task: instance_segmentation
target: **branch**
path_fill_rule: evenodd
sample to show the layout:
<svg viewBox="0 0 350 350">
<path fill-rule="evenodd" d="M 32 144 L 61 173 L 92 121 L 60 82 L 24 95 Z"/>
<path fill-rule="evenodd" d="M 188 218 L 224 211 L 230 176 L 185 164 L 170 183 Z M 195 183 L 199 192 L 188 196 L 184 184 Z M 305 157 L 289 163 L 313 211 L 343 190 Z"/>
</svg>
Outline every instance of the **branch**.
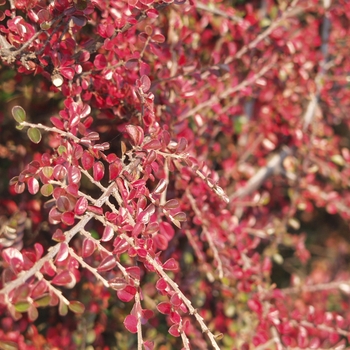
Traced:
<svg viewBox="0 0 350 350">
<path fill-rule="evenodd" d="M 12 281 L 8 283 L 0 290 L 0 294 L 8 295 L 12 290 L 18 287 L 26 282 L 27 280 L 38 272 L 39 272 L 46 262 L 52 260 L 56 255 L 60 249 L 61 243 L 59 243 L 54 246 L 50 247 L 47 254 L 39 260 L 27 271 L 23 271 L 19 277 Z M 90 213 L 85 214 L 76 225 L 65 233 L 66 237 L 65 242 L 69 243 L 72 238 L 78 233 L 83 230 L 87 223 L 94 217 L 94 213 L 88 212 Z M 105 203 L 109 196 L 116 186 L 113 182 L 107 189 L 105 193 L 96 201 L 96 206 L 101 207 Z"/>
<path fill-rule="evenodd" d="M 196 2 L 195 7 L 198 9 L 209 12 L 214 14 L 231 20 L 235 22 L 240 23 L 244 21 L 242 18 L 234 15 L 229 14 L 226 12 L 216 8 L 216 7 L 213 6 L 213 4 L 206 5 L 200 2 Z"/>
<path fill-rule="evenodd" d="M 218 96 L 213 94 L 212 97 L 205 101 L 197 105 L 185 113 L 179 116 L 179 120 L 183 120 L 195 114 L 200 110 L 211 106 L 217 103 L 221 99 L 227 98 L 234 93 L 241 90 L 246 87 L 255 83 L 258 79 L 264 75 L 273 67 L 276 62 L 277 58 L 278 57 L 274 56 L 267 65 L 260 69 L 260 71 L 250 78 L 244 80 L 236 86 L 226 89 L 223 93 Z"/>
<path fill-rule="evenodd" d="M 25 283 L 29 278 L 37 273 L 43 267 L 45 263 L 53 259 L 56 255 L 60 249 L 61 243 L 59 243 L 54 246 L 49 248 L 48 253 L 34 264 L 33 267 L 26 271 L 23 271 L 19 277 L 14 280 L 10 282 L 5 284 L 4 288 L 0 289 L 0 294 L 4 294 L 6 295 L 10 293 L 14 289 Z M 93 213 L 88 213 L 70 230 L 66 232 L 66 238 L 65 242 L 69 242 L 90 220 L 93 216 Z"/>
<path fill-rule="evenodd" d="M 232 200 L 239 197 L 243 197 L 248 195 L 260 188 L 263 183 L 273 174 L 280 171 L 282 165 L 285 158 L 292 153 L 291 149 L 285 145 L 279 153 L 274 155 L 270 160 L 265 167 L 263 167 L 254 175 L 249 180 L 246 185 L 235 192 L 230 196 L 230 200 Z"/>
<path fill-rule="evenodd" d="M 327 63 L 329 56 L 328 44 L 331 25 L 329 17 L 329 11 L 327 11 L 328 7 L 330 6 L 331 0 L 324 0 L 325 14 L 323 18 L 321 37 L 322 41 L 321 50 L 323 58 L 319 63 L 319 70 L 315 78 L 316 91 L 312 94 L 306 111 L 303 117 L 304 121 L 303 130 L 305 131 L 310 124 L 311 124 L 315 114 L 315 112 L 320 100 L 320 96 L 323 85 L 324 78 L 327 70 Z"/>
</svg>

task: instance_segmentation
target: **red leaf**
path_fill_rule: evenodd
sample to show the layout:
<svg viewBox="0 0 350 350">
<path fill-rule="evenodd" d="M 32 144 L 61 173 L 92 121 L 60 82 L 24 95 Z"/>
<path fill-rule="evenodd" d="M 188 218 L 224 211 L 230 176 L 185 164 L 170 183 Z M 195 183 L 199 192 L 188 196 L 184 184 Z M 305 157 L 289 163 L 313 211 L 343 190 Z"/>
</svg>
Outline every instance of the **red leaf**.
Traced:
<svg viewBox="0 0 350 350">
<path fill-rule="evenodd" d="M 74 68 L 68 67 L 63 67 L 65 68 L 60 68 L 60 72 L 62 76 L 63 76 L 69 80 L 73 80 L 75 73 L 75 72 Z"/>
<path fill-rule="evenodd" d="M 75 205 L 74 211 L 76 215 L 83 215 L 86 211 L 88 207 L 88 202 L 86 198 L 84 197 L 80 197 L 77 201 Z"/>
<path fill-rule="evenodd" d="M 150 220 L 151 216 L 154 214 L 155 210 L 155 206 L 151 203 L 147 208 L 138 215 L 137 220 L 139 222 L 143 222 L 141 223 L 147 224 Z"/>
<path fill-rule="evenodd" d="M 34 195 L 35 194 L 39 191 L 39 183 L 37 179 L 33 177 L 30 177 L 27 183 L 28 189 L 29 192 Z"/>
<path fill-rule="evenodd" d="M 172 307 L 170 303 L 168 302 L 162 302 L 157 305 L 157 307 L 158 311 L 163 314 L 170 314 L 171 310 L 172 312 Z"/>
<path fill-rule="evenodd" d="M 106 242 L 112 239 L 114 235 L 114 230 L 111 226 L 107 225 L 104 229 L 103 235 L 102 236 L 101 241 Z"/>
<path fill-rule="evenodd" d="M 156 288 L 160 291 L 164 291 L 167 287 L 168 285 L 166 281 L 162 278 L 158 280 L 156 284 Z"/>
<path fill-rule="evenodd" d="M 82 156 L 81 161 L 82 165 L 85 170 L 89 170 L 93 166 L 94 162 L 94 158 L 90 152 L 86 151 L 85 150 Z"/>
<path fill-rule="evenodd" d="M 180 205 L 180 204 L 177 199 L 172 199 L 168 201 L 164 204 L 163 208 L 167 210 L 174 209 L 178 208 Z"/>
<path fill-rule="evenodd" d="M 140 0 L 141 3 L 145 5 L 149 5 L 148 6 L 152 4 L 154 1 L 155 0 Z"/>
<path fill-rule="evenodd" d="M 100 181 L 104 176 L 104 169 L 105 171 L 104 164 L 102 162 L 98 161 L 99 162 L 95 162 L 93 166 L 93 176 L 95 181 Z"/>
<path fill-rule="evenodd" d="M 141 75 L 140 82 L 141 83 L 140 87 L 144 93 L 148 92 L 148 90 L 149 90 L 151 86 L 151 82 L 148 76 L 147 75 L 143 75 L 142 77 Z M 154 0 L 150 0 L 152 1 Z"/>
<path fill-rule="evenodd" d="M 132 236 L 137 237 L 140 233 L 144 231 L 145 227 L 145 225 L 143 223 L 139 222 L 137 222 L 133 229 L 132 234 Z"/>
<path fill-rule="evenodd" d="M 137 266 L 133 266 L 126 268 L 126 271 L 133 279 L 140 280 L 141 272 L 139 267 Z"/>
<path fill-rule="evenodd" d="M 67 270 L 64 270 L 55 276 L 51 283 L 56 285 L 63 286 L 71 283 L 73 280 L 72 274 Z"/>
<path fill-rule="evenodd" d="M 163 269 L 166 270 L 173 271 L 177 271 L 179 267 L 178 268 L 178 263 L 176 262 L 174 258 L 171 258 L 167 260 L 163 265 Z"/>
<path fill-rule="evenodd" d="M 145 309 L 143 310 L 142 311 L 142 318 L 146 320 L 148 320 L 154 316 L 154 312 L 150 310 L 146 309 Z"/>
<path fill-rule="evenodd" d="M 82 249 L 82 254 L 83 258 L 84 258 L 88 257 L 92 255 L 96 248 L 96 246 L 95 242 L 88 238 L 85 238 L 83 242 Z"/>
<path fill-rule="evenodd" d="M 56 256 L 56 261 L 61 262 L 67 259 L 67 258 L 69 254 L 68 248 L 68 244 L 64 242 L 65 243 L 61 243 L 60 246 L 59 250 Z"/>
<path fill-rule="evenodd" d="M 54 178 L 60 181 L 61 180 L 65 179 L 67 175 L 67 170 L 63 165 L 59 164 L 58 164 L 54 167 L 53 174 Z"/>
<path fill-rule="evenodd" d="M 138 146 L 142 144 L 144 137 L 144 133 L 141 127 L 136 126 L 132 125 L 126 125 L 126 130 L 131 139 L 133 144 L 136 146 Z"/>
<path fill-rule="evenodd" d="M 61 221 L 65 224 L 69 226 L 73 225 L 75 220 L 75 216 L 73 212 L 69 211 L 70 212 L 64 212 L 61 217 Z"/>
<path fill-rule="evenodd" d="M 34 299 L 35 299 L 42 296 L 45 292 L 47 289 L 47 285 L 45 281 L 44 280 L 38 281 L 31 293 L 31 297 Z"/>
<path fill-rule="evenodd" d="M 147 255 L 147 250 L 143 248 L 139 248 L 141 249 L 137 249 L 137 255 L 141 258 L 145 258 Z"/>
<path fill-rule="evenodd" d="M 182 137 L 181 137 L 179 141 L 178 142 L 177 148 L 176 149 L 176 153 L 178 153 L 178 154 L 183 152 L 187 148 L 188 144 L 186 139 Z"/>
<path fill-rule="evenodd" d="M 15 273 L 22 271 L 24 263 L 23 256 L 20 251 L 14 248 L 8 248 L 3 250 L 2 255 L 4 259 L 12 268 Z"/>
<path fill-rule="evenodd" d="M 155 235 L 153 239 L 156 247 L 161 250 L 166 250 L 168 248 L 169 242 L 167 238 L 165 236 L 161 235 Z"/>
<path fill-rule="evenodd" d="M 68 197 L 63 195 L 59 197 L 58 198 L 56 202 L 57 209 L 61 212 L 63 212 L 70 211 L 72 208 L 72 204 Z"/>
<path fill-rule="evenodd" d="M 39 243 L 35 243 L 34 246 L 36 257 L 37 260 L 39 260 L 43 254 L 44 250 L 43 246 Z"/>
<path fill-rule="evenodd" d="M 170 301 L 173 306 L 178 307 L 181 305 L 182 301 L 181 299 L 177 293 L 174 293 L 171 298 Z"/>
<path fill-rule="evenodd" d="M 125 64 L 125 68 L 131 70 L 137 67 L 138 65 L 139 60 L 137 59 L 132 59 L 128 60 Z"/>
<path fill-rule="evenodd" d="M 256 300 L 252 299 L 249 299 L 247 303 L 250 309 L 255 312 L 260 314 L 262 311 L 262 306 L 260 302 Z"/>
<path fill-rule="evenodd" d="M 148 150 L 156 150 L 161 149 L 162 146 L 159 140 L 155 139 L 153 140 L 152 140 L 148 142 L 143 145 L 143 149 Z"/>
<path fill-rule="evenodd" d="M 180 335 L 180 333 L 178 329 L 179 329 L 179 325 L 177 324 L 175 324 L 171 326 L 168 331 L 169 333 L 170 334 L 175 337 L 179 337 Z"/>
<path fill-rule="evenodd" d="M 73 165 L 68 168 L 68 179 L 70 183 L 73 183 L 78 184 L 80 181 L 81 177 L 81 173 L 78 167 Z"/>
<path fill-rule="evenodd" d="M 112 280 L 109 281 L 109 286 L 113 289 L 119 291 L 124 290 L 127 285 L 125 278 L 121 277 L 117 277 Z"/>
<path fill-rule="evenodd" d="M 98 54 L 95 58 L 94 63 L 95 67 L 99 70 L 100 70 L 106 67 L 107 65 L 107 61 L 105 55 L 101 54 Z"/>
<path fill-rule="evenodd" d="M 162 43 L 166 40 L 165 39 L 164 35 L 160 34 L 155 34 L 152 36 L 152 40 L 158 43 Z"/>
<path fill-rule="evenodd" d="M 97 269 L 99 272 L 106 271 L 113 269 L 116 265 L 117 263 L 115 257 L 112 255 L 108 255 L 107 257 L 103 259 Z"/>
<path fill-rule="evenodd" d="M 150 68 L 149 64 L 148 64 L 143 61 L 141 61 L 140 64 L 140 75 L 146 75 L 150 74 L 151 69 Z M 148 12 L 147 13 L 148 15 Z"/>
<path fill-rule="evenodd" d="M 124 239 L 122 239 L 119 237 L 117 237 L 113 243 L 114 247 L 115 247 L 113 252 L 115 253 L 113 254 L 121 254 L 127 251 L 129 247 L 129 243 Z"/>
<path fill-rule="evenodd" d="M 122 165 L 120 161 L 117 161 L 110 164 L 109 165 L 109 180 L 111 181 L 117 178 L 119 175 L 122 169 Z"/>
<path fill-rule="evenodd" d="M 153 194 L 159 194 L 161 193 L 166 189 L 167 185 L 167 181 L 165 179 L 161 179 L 154 190 Z"/>
<path fill-rule="evenodd" d="M 153 350 L 154 348 L 154 343 L 150 341 L 144 341 L 143 344 L 145 350 Z"/>
<path fill-rule="evenodd" d="M 54 207 L 50 210 L 49 215 L 49 222 L 52 224 L 57 224 L 61 222 L 62 213 L 59 212 L 56 207 Z"/>
<path fill-rule="evenodd" d="M 77 184 L 73 183 L 74 184 L 69 184 L 66 188 L 66 192 L 74 196 L 75 197 L 79 196 L 78 195 L 78 192 L 79 188 Z M 71 200 L 71 203 L 72 201 L 74 205 L 74 201 Z"/>
<path fill-rule="evenodd" d="M 173 219 L 177 220 L 178 221 L 186 221 L 186 214 L 184 212 L 180 212 L 178 213 L 174 215 L 173 214 Z"/>
<path fill-rule="evenodd" d="M 123 290 L 121 290 L 117 292 L 117 295 L 119 299 L 123 302 L 129 302 L 133 299 L 135 294 L 131 293 L 125 289 Z"/>
<path fill-rule="evenodd" d="M 170 319 L 173 323 L 178 324 L 181 322 L 181 317 L 178 312 L 174 311 L 173 310 L 170 314 Z"/>
<path fill-rule="evenodd" d="M 124 323 L 124 325 L 127 330 L 132 333 L 137 333 L 137 326 L 138 322 L 137 318 L 133 315 L 129 315 L 125 318 Z"/>
<path fill-rule="evenodd" d="M 7 263 L 10 263 L 11 259 L 16 258 L 22 261 L 23 261 L 23 257 L 21 253 L 18 249 L 12 248 L 7 248 L 2 251 L 2 255 L 4 259 Z"/>
</svg>

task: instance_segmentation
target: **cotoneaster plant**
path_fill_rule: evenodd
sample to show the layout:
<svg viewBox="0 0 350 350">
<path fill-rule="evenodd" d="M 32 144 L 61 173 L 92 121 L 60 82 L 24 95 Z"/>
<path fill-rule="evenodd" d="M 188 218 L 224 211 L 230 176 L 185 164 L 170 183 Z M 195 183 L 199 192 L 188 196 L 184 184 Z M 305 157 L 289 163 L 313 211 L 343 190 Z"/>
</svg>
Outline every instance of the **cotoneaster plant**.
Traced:
<svg viewBox="0 0 350 350">
<path fill-rule="evenodd" d="M 1 118 L 0 164 L 7 185 L 0 185 L 0 246 L 1 254 L 0 311 L 0 349 L 19 349 L 342 349 L 349 345 L 349 306 L 348 237 L 341 237 L 341 229 L 328 227 L 331 219 L 346 225 L 349 220 L 349 69 L 349 4 L 345 1 L 232 1 L 213 2 L 185 1 L 13 0 L 0 2 L 1 100 L 4 106 Z"/>
</svg>

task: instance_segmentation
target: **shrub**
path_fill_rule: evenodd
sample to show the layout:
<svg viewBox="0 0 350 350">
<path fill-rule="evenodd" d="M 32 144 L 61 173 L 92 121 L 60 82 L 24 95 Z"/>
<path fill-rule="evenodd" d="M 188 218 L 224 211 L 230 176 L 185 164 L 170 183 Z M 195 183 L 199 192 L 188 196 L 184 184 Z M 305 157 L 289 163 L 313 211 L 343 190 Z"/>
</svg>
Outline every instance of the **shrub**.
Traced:
<svg viewBox="0 0 350 350">
<path fill-rule="evenodd" d="M 350 3 L 342 0 L 320 3 L 308 0 L 278 1 L 209 1 L 147 0 L 111 1 L 93 0 L 1 0 L 0 24 L 1 68 L 1 179 L 0 238 L 1 259 L 0 308 L 0 349 L 22 349 L 224 349 L 345 348 L 349 338 L 349 191 L 349 51 L 348 47 Z"/>
</svg>

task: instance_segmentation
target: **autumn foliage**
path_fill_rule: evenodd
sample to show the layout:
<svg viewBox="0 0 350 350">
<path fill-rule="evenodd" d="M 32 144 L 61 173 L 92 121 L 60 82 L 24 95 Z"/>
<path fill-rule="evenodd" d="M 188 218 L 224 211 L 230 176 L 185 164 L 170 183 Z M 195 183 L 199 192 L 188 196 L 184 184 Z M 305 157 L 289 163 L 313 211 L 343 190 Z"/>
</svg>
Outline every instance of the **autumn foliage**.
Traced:
<svg viewBox="0 0 350 350">
<path fill-rule="evenodd" d="M 0 0 L 0 123 L 0 349 L 11 349 L 343 349 L 350 345 L 350 241 L 349 237 L 350 203 L 350 49 L 350 2 L 343 0 L 255 0 L 184 0 Z"/>
</svg>

